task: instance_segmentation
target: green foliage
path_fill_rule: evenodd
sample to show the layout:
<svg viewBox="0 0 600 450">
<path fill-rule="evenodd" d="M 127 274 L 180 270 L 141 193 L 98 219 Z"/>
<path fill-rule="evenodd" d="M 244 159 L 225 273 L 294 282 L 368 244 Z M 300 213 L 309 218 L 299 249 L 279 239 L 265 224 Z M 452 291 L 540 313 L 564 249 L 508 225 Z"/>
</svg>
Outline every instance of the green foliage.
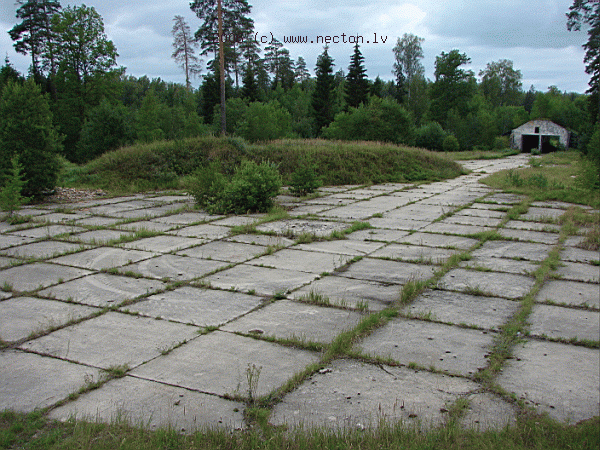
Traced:
<svg viewBox="0 0 600 450">
<path fill-rule="evenodd" d="M 494 142 L 494 149 L 499 150 L 505 149 L 510 147 L 510 141 L 508 136 L 496 136 Z"/>
<path fill-rule="evenodd" d="M 61 141 L 52 124 L 52 116 L 47 99 L 41 92 L 40 88 L 31 79 L 23 84 L 9 82 L 3 91 L 0 101 L 0 154 L 0 183 L 4 184 L 4 180 L 10 172 L 11 159 L 17 154 L 24 169 L 23 173 L 25 181 L 23 192 L 27 197 L 38 196 L 54 188 L 59 169 L 58 154 L 61 148 Z"/>
<path fill-rule="evenodd" d="M 318 133 L 333 121 L 335 112 L 334 109 L 334 97 L 333 93 L 335 86 L 335 79 L 333 73 L 333 59 L 329 56 L 327 46 L 317 60 L 316 73 L 316 84 L 312 96 L 312 106 L 314 113 L 314 119 L 317 132 Z"/>
<path fill-rule="evenodd" d="M 240 125 L 244 118 L 248 109 L 248 104 L 242 99 L 238 97 L 235 97 L 226 99 L 226 126 L 227 134 L 232 135 Z M 221 104 L 216 104 L 212 122 L 213 124 L 213 132 L 218 135 L 220 128 Z"/>
<path fill-rule="evenodd" d="M 349 107 L 357 107 L 361 104 L 367 102 L 368 98 L 368 82 L 366 78 L 366 71 L 364 67 L 364 59 L 357 43 L 355 43 L 354 51 L 346 78 L 345 93 L 346 102 Z"/>
<path fill-rule="evenodd" d="M 81 135 L 77 151 L 77 161 L 86 162 L 99 156 L 103 153 L 117 148 L 132 143 L 134 133 L 130 126 L 131 120 L 127 110 L 123 104 L 111 104 L 106 98 L 96 107 L 89 111 L 81 131 Z"/>
<path fill-rule="evenodd" d="M 317 171 L 318 166 L 311 162 L 305 161 L 291 174 L 290 191 L 293 195 L 303 196 L 312 193 L 321 186 L 321 178 L 318 176 Z"/>
<path fill-rule="evenodd" d="M 446 133 L 438 122 L 430 122 L 416 129 L 415 145 L 418 147 L 436 151 L 440 151 L 443 150 L 443 143 L 446 136 Z"/>
<path fill-rule="evenodd" d="M 363 104 L 357 108 L 352 108 L 347 112 L 339 113 L 334 120 L 323 132 L 324 138 L 343 140 L 365 140 L 396 143 L 410 143 L 413 136 L 412 118 L 405 108 L 392 99 L 381 99 L 374 96 L 367 106 Z"/>
<path fill-rule="evenodd" d="M 459 142 L 458 141 L 454 135 L 449 135 L 443 140 L 443 144 L 442 146 L 444 151 L 451 152 L 455 152 L 460 150 Z"/>
<path fill-rule="evenodd" d="M 264 141 L 272 140 L 287 136 L 291 133 L 291 116 L 278 102 L 274 101 L 266 103 L 255 102 L 249 105 L 237 130 L 239 135 L 251 142 Z"/>
<path fill-rule="evenodd" d="M 253 161 L 244 160 L 229 180 L 218 171 L 218 165 L 214 163 L 205 168 L 198 170 L 195 174 L 190 191 L 199 206 L 206 208 L 211 213 L 231 213 L 242 214 L 252 212 L 267 212 L 273 205 L 273 199 L 278 193 L 281 186 L 281 178 L 275 165 L 266 162 L 258 164 Z"/>
<path fill-rule="evenodd" d="M 11 158 L 11 169 L 4 185 L 0 191 L 0 209 L 8 213 L 9 218 L 13 217 L 14 212 L 18 210 L 29 199 L 21 195 L 22 190 L 25 183 L 22 173 L 22 166 L 19 164 L 17 155 Z"/>
</svg>

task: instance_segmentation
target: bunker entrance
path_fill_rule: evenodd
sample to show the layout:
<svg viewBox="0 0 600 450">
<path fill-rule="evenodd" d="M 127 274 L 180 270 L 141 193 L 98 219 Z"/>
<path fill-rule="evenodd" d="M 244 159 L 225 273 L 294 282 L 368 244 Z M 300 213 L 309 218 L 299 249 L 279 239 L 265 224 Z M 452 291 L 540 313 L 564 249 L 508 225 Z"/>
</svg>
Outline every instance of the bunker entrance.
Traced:
<svg viewBox="0 0 600 450">
<path fill-rule="evenodd" d="M 533 150 L 531 149 L 535 150 L 539 148 L 539 145 L 540 135 L 523 134 L 522 137 L 522 152 L 527 152 L 529 153 Z"/>
</svg>

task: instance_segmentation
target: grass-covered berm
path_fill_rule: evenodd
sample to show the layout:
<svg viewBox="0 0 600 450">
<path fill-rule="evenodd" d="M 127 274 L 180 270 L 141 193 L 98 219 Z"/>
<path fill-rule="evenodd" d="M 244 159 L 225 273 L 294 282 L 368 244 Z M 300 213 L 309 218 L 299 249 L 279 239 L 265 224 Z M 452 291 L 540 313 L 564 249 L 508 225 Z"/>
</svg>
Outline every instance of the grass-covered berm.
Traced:
<svg viewBox="0 0 600 450">
<path fill-rule="evenodd" d="M 465 172 L 460 165 L 435 152 L 395 145 L 370 142 L 348 142 L 321 140 L 281 140 L 251 145 L 238 138 L 209 137 L 164 141 L 126 147 L 107 153 L 83 166 L 66 163 L 61 176 L 60 185 L 72 187 L 88 187 L 101 188 L 116 193 L 127 193 L 159 189 L 176 189 L 185 187 L 185 177 L 214 161 L 219 161 L 224 174 L 231 174 L 244 158 L 259 163 L 267 161 L 276 164 L 285 184 L 289 183 L 292 174 L 297 168 L 307 164 L 315 165 L 324 185 L 362 184 L 394 182 L 434 181 L 457 177 Z"/>
</svg>

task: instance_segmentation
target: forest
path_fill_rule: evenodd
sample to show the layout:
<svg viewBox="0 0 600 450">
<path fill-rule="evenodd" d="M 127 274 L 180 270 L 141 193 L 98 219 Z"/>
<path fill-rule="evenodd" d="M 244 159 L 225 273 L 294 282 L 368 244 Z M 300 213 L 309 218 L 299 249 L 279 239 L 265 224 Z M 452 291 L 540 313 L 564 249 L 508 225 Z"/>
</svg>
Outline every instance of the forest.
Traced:
<svg viewBox="0 0 600 450">
<path fill-rule="evenodd" d="M 600 139 L 598 73 L 598 3 L 576 0 L 567 19 L 570 28 L 591 24 L 586 60 L 591 78 L 590 89 L 586 94 L 563 92 L 551 85 L 546 92 L 523 88 L 521 71 L 509 60 L 490 61 L 478 74 L 469 69 L 470 57 L 456 48 L 435 57 L 434 80 L 424 77 L 422 38 L 408 33 L 398 38 L 389 59 L 393 80 L 370 79 L 365 68 L 365 57 L 357 43 L 346 61 L 333 61 L 326 45 L 316 61 L 293 60 L 288 49 L 275 40 L 262 48 L 252 37 L 255 29 L 248 0 L 223 0 L 223 32 L 236 38 L 223 41 L 227 135 L 237 136 L 250 143 L 286 138 L 319 138 L 335 140 L 377 141 L 441 151 L 507 149 L 511 130 L 532 119 L 545 118 L 567 128 L 572 133 L 571 146 L 585 153 L 594 153 Z M 53 155 L 59 154 L 71 162 L 83 164 L 109 151 L 133 144 L 220 134 L 220 122 L 219 43 L 215 0 L 195 0 L 190 5 L 202 24 L 194 33 L 181 15 L 173 18 L 173 58 L 187 77 L 185 85 L 130 75 L 117 62 L 118 50 L 106 34 L 102 18 L 94 8 L 83 5 L 62 7 L 58 0 L 22 0 L 17 11 L 14 26 L 9 32 L 16 50 L 32 58 L 28 74 L 18 73 L 7 58 L 0 70 L 0 181 L 8 176 L 12 158 L 17 154 L 28 179 L 37 170 L 39 182 L 28 186 L 28 194 L 36 194 L 52 187 L 56 177 L 51 174 L 59 162 Z M 209 62 L 201 76 L 199 57 Z M 310 75 L 308 65 L 314 64 L 315 77 Z M 198 88 L 192 85 L 193 78 L 198 78 Z"/>
</svg>

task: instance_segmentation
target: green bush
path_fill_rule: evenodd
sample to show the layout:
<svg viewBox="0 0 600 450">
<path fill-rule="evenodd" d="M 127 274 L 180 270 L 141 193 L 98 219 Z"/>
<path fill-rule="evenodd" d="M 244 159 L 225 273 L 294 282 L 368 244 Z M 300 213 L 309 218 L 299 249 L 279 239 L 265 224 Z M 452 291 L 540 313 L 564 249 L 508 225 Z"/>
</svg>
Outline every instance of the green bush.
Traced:
<svg viewBox="0 0 600 450">
<path fill-rule="evenodd" d="M 457 139 L 454 135 L 449 135 L 444 139 L 443 144 L 443 150 L 445 151 L 452 152 L 459 151 L 460 149 L 459 143 Z"/>
<path fill-rule="evenodd" d="M 282 184 L 280 175 L 275 165 L 264 162 L 260 164 L 245 160 L 236 170 L 229 181 L 218 169 L 218 163 L 213 163 L 206 167 L 197 170 L 190 184 L 189 191 L 194 197 L 198 205 L 204 208 L 209 212 L 222 214 L 231 213 L 240 214 L 254 212 L 266 212 L 273 206 L 273 198 L 278 194 Z"/>
<path fill-rule="evenodd" d="M 0 192 L 0 209 L 8 213 L 9 218 L 13 217 L 14 212 L 19 210 L 20 208 L 28 199 L 21 195 L 24 183 L 22 172 L 22 167 L 18 161 L 18 157 L 14 156 L 11 160 L 11 169 L 4 185 Z"/>
<path fill-rule="evenodd" d="M 292 133 L 291 118 L 289 113 L 281 107 L 277 101 L 272 101 L 267 103 L 255 102 L 250 104 L 245 112 L 241 121 L 237 129 L 238 134 L 250 142 L 268 141 L 288 136 Z"/>
<path fill-rule="evenodd" d="M 393 100 L 372 97 L 368 105 L 361 104 L 358 108 L 352 108 L 347 112 L 343 112 L 336 115 L 334 120 L 328 127 L 324 128 L 322 134 L 326 139 L 347 140 L 360 140 L 386 142 L 397 144 L 403 143 L 407 144 L 413 141 L 413 122 L 411 117 L 404 107 Z"/>
<path fill-rule="evenodd" d="M 0 185 L 3 185 L 10 174 L 12 158 L 17 155 L 23 168 L 24 181 L 23 192 L 27 197 L 40 196 L 53 189 L 55 185 L 60 167 L 58 155 L 62 148 L 61 139 L 53 126 L 51 113 L 47 97 L 41 93 L 41 88 L 31 79 L 22 84 L 10 82 L 5 86 L 0 99 Z"/>
<path fill-rule="evenodd" d="M 499 150 L 510 148 L 510 140 L 508 136 L 497 136 L 494 141 L 494 149 Z"/>
<path fill-rule="evenodd" d="M 95 158 L 108 151 L 113 150 L 119 147 L 133 143 L 134 139 L 134 131 L 130 125 L 131 119 L 125 106 L 121 104 L 117 105 L 112 105 L 108 100 L 103 100 L 98 106 L 90 110 L 82 128 L 76 156 L 79 162 L 86 162 Z"/>
<path fill-rule="evenodd" d="M 416 129 L 415 146 L 435 151 L 439 151 L 443 150 L 443 144 L 444 140 L 447 135 L 440 124 L 436 122 L 431 122 Z"/>
<path fill-rule="evenodd" d="M 290 192 L 295 195 L 302 196 L 312 193 L 319 187 L 320 187 L 322 182 L 317 173 L 317 165 L 313 163 L 305 162 L 297 168 L 291 175 Z"/>
</svg>

